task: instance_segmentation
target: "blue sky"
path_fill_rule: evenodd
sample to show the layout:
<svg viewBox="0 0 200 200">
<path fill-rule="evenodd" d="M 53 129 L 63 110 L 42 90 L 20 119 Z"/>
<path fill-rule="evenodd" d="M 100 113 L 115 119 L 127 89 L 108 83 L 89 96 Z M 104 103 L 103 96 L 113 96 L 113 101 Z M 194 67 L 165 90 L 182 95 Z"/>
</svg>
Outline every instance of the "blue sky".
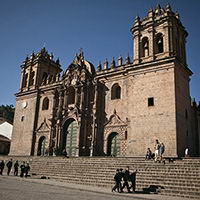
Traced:
<svg viewBox="0 0 200 200">
<path fill-rule="evenodd" d="M 53 52 L 55 57 L 59 57 L 63 70 L 67 67 L 73 59 L 75 54 L 82 48 L 86 59 L 91 62 L 97 67 L 99 61 L 103 62 L 107 57 L 110 62 L 113 56 L 116 58 L 121 54 L 124 58 L 128 53 L 132 56 L 132 42 L 130 28 L 133 23 L 135 16 L 138 15 L 142 18 L 146 15 L 150 7 L 154 8 L 159 2 L 164 8 L 169 2 L 174 11 L 178 10 L 182 22 L 189 34 L 187 41 L 187 59 L 189 68 L 194 72 L 190 82 L 191 88 L 191 96 L 200 102 L 200 68 L 199 53 L 200 43 L 199 39 L 200 33 L 200 21 L 199 16 L 200 4 L 200 0 L 105 0 L 0 0 L 1 5 L 0 8 L 0 55 L 1 61 L 0 65 L 1 69 L 0 76 L 0 104 L 15 104 L 15 98 L 14 93 L 19 92 L 20 76 L 20 66 L 28 53 L 37 52 L 45 45 L 49 52 Z"/>
</svg>

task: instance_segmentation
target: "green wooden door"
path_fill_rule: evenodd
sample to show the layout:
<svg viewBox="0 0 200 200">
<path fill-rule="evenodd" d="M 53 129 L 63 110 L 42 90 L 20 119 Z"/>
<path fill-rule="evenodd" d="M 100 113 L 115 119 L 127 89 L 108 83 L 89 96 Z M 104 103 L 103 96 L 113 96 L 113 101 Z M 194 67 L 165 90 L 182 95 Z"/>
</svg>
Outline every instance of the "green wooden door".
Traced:
<svg viewBox="0 0 200 200">
<path fill-rule="evenodd" d="M 39 144 L 40 148 L 39 146 L 39 151 L 40 153 L 38 154 L 44 156 L 45 155 L 46 147 L 46 137 L 42 137 L 41 139 L 40 137 L 40 146 Z"/>
<path fill-rule="evenodd" d="M 76 156 L 77 141 L 77 137 L 78 125 L 76 121 L 74 121 L 70 123 L 67 129 L 68 134 L 67 135 L 66 142 L 66 146 L 67 152 L 69 156 Z"/>
<path fill-rule="evenodd" d="M 111 156 L 119 156 L 120 154 L 120 139 L 118 134 L 116 135 L 112 138 L 111 145 Z"/>
</svg>

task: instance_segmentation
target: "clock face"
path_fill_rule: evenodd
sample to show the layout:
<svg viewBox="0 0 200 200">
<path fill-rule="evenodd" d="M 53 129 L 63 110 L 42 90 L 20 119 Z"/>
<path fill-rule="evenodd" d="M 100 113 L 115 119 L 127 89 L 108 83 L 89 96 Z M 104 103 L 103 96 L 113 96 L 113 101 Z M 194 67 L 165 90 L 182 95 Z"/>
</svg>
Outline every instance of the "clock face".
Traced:
<svg viewBox="0 0 200 200">
<path fill-rule="evenodd" d="M 28 104 L 25 100 L 24 102 L 22 102 L 21 106 L 23 107 L 21 108 L 26 108 Z"/>
</svg>

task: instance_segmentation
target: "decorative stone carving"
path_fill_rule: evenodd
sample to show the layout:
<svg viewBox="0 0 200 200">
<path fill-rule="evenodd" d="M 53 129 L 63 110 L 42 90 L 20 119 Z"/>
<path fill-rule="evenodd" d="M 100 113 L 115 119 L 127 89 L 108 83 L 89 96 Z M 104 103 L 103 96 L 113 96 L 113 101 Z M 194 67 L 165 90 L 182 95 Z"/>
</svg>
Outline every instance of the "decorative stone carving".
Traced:
<svg viewBox="0 0 200 200">
<path fill-rule="evenodd" d="M 107 152 L 108 137 L 111 133 L 115 132 L 119 134 L 121 141 L 120 147 L 121 149 L 121 153 L 123 156 L 126 155 L 127 141 L 126 142 L 127 136 L 127 131 L 128 123 L 121 120 L 121 119 L 117 114 L 116 110 L 114 108 L 114 111 L 112 115 L 110 117 L 108 121 L 104 126 L 104 152 Z"/>
<path fill-rule="evenodd" d="M 115 108 L 113 114 L 114 115 L 111 115 L 107 123 L 104 125 L 106 131 L 106 129 L 109 129 L 115 127 L 119 127 L 123 129 L 123 127 L 126 127 L 127 125 L 128 124 L 121 120 L 121 119 L 117 114 Z"/>
<path fill-rule="evenodd" d="M 50 128 L 46 121 L 46 118 L 44 118 L 44 120 L 36 131 L 37 132 L 49 132 L 50 130 Z"/>
</svg>

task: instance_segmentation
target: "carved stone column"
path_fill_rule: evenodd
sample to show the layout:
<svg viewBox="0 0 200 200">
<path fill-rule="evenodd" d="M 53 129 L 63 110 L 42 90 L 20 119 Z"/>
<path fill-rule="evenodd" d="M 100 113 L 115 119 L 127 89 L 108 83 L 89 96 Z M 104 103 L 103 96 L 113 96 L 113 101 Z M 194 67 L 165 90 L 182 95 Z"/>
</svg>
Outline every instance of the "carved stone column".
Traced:
<svg viewBox="0 0 200 200">
<path fill-rule="evenodd" d="M 64 106 L 63 104 L 65 110 L 66 108 L 67 110 L 68 105 L 68 101 L 67 100 L 68 94 L 67 89 L 65 89 L 64 94 L 63 100 Z"/>
<path fill-rule="evenodd" d="M 59 149 L 61 144 L 60 145 L 61 137 L 61 131 L 60 120 L 57 120 L 56 127 L 56 142 L 55 146 L 57 150 Z"/>
<path fill-rule="evenodd" d="M 79 84 L 76 89 L 76 96 L 77 94 L 75 105 L 79 108 L 80 108 L 81 100 L 81 90 L 82 92 L 81 87 Z"/>
<path fill-rule="evenodd" d="M 97 87 L 97 83 L 95 83 L 94 88 L 94 93 L 93 108 L 92 115 L 93 119 L 92 130 L 91 142 L 90 151 L 90 156 L 93 156 L 95 154 L 96 142 L 96 130 L 97 132 L 96 127 L 96 115 L 97 99 L 97 91 L 98 93 Z"/>
<path fill-rule="evenodd" d="M 77 85 L 75 88 L 75 105 L 77 105 L 78 107 L 80 97 L 79 96 L 79 87 Z"/>
<path fill-rule="evenodd" d="M 28 71 L 28 90 L 30 88 L 30 84 L 31 78 L 32 67 L 31 66 L 29 70 L 28 68 L 29 73 Z"/>
<path fill-rule="evenodd" d="M 50 138 L 49 147 L 49 155 L 53 155 L 54 152 L 53 151 L 56 146 L 56 120 L 57 116 L 55 115 L 57 115 L 58 105 L 57 106 L 59 95 L 58 97 L 57 90 L 53 90 L 55 91 L 52 94 L 54 95 L 53 100 L 53 105 L 52 112 L 51 116 L 52 116 L 50 120 L 51 124 Z"/>
<path fill-rule="evenodd" d="M 153 60 L 155 55 L 155 51 L 153 50 L 155 50 L 154 35 L 154 30 L 152 26 L 151 29 L 148 30 L 149 34 L 149 55 L 151 58 L 151 60 Z"/>
<path fill-rule="evenodd" d="M 23 68 L 21 72 L 21 76 L 20 87 L 20 91 L 23 91 L 23 85 L 25 74 L 25 69 Z"/>
<path fill-rule="evenodd" d="M 59 94 L 59 103 L 57 112 L 56 116 L 58 120 L 57 119 L 56 128 L 56 139 L 57 137 L 56 142 L 56 148 L 60 148 L 61 144 L 60 145 L 61 139 L 61 133 L 62 135 L 61 126 L 62 113 L 63 105 L 63 93 L 62 89 L 60 89 Z"/>
<path fill-rule="evenodd" d="M 133 36 L 134 45 L 133 43 L 134 49 L 133 48 L 134 55 L 134 64 L 138 64 L 140 61 L 140 35 L 139 31 L 136 31 Z"/>
<path fill-rule="evenodd" d="M 84 104 L 84 86 L 83 84 L 81 88 L 80 99 L 80 110 L 82 111 Z"/>
</svg>

